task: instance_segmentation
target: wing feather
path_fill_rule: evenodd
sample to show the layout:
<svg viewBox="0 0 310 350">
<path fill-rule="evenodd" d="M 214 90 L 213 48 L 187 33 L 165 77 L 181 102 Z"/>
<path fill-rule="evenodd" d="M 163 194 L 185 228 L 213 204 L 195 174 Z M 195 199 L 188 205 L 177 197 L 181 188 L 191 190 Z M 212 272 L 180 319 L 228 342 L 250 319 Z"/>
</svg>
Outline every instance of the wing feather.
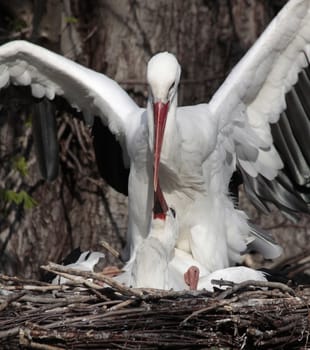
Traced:
<svg viewBox="0 0 310 350">
<path fill-rule="evenodd" d="M 95 72 L 72 61 L 66 58 L 41 47 L 25 41 L 13 41 L 0 47 L 0 88 L 6 87 L 10 83 L 17 85 L 30 85 L 33 96 L 40 98 L 45 96 L 49 99 L 53 99 L 55 95 L 59 95 L 67 99 L 70 104 L 88 117 L 87 122 L 92 123 L 94 116 L 99 116 L 105 125 L 118 137 L 122 137 L 126 136 L 126 130 L 132 121 L 129 117 L 133 118 L 138 107 L 135 103 L 129 96 L 116 82 L 102 74 Z"/>
<path fill-rule="evenodd" d="M 310 0 L 293 0 L 288 3 L 271 23 L 254 45 L 232 71 L 210 101 L 209 106 L 211 113 L 219 119 L 219 125 L 220 133 L 217 150 L 222 147 L 229 153 L 236 152 L 236 166 L 240 167 L 245 180 L 245 187 L 250 196 L 257 206 L 265 211 L 269 208 L 263 201 L 269 201 L 279 205 L 284 210 L 310 212 L 306 202 L 308 190 L 299 186 L 310 187 L 310 150 L 308 145 L 310 126 L 309 122 L 310 116 L 310 71 L 309 67 L 310 55 Z M 283 184 L 279 175 L 283 168 L 288 184 L 289 190 Z M 226 164 L 226 171 L 234 171 L 230 164 Z M 230 137 L 230 141 L 223 140 Z M 233 152 L 231 145 L 233 141 Z"/>
</svg>

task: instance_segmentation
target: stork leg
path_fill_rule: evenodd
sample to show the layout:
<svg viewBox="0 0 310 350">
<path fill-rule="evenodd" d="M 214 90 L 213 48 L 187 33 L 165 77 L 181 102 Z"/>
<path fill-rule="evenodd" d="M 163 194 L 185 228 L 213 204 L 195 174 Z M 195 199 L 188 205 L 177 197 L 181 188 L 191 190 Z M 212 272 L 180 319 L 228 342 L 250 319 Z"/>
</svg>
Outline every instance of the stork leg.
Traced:
<svg viewBox="0 0 310 350">
<path fill-rule="evenodd" d="M 197 290 L 198 283 L 199 279 L 199 274 L 200 272 L 198 267 L 196 266 L 191 266 L 184 274 L 184 279 L 185 283 L 189 286 L 190 290 Z"/>
</svg>

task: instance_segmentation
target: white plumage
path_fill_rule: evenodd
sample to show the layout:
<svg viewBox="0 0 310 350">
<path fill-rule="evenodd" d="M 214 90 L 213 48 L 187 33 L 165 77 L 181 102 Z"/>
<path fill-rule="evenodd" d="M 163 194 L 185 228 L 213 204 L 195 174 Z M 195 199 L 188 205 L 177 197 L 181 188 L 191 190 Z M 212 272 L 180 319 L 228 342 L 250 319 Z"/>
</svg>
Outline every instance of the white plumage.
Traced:
<svg viewBox="0 0 310 350">
<path fill-rule="evenodd" d="M 246 267 L 241 266 L 237 267 L 230 267 L 218 270 L 211 273 L 188 253 L 174 247 L 179 234 L 178 220 L 176 214 L 169 209 L 164 219 L 153 218 L 151 222 L 151 226 L 149 234 L 141 243 L 137 249 L 136 253 L 124 268 L 125 272 L 115 278 L 117 281 L 129 286 L 137 288 L 143 288 L 172 289 L 178 291 L 187 290 L 192 286 L 188 284 L 186 275 L 190 275 L 189 280 L 194 281 L 195 289 L 205 289 L 212 292 L 213 288 L 212 280 L 223 280 L 235 283 L 240 283 L 248 280 L 259 281 L 267 281 L 265 273 Z M 228 287 L 215 285 L 218 288 L 226 289 Z"/>
<path fill-rule="evenodd" d="M 136 252 L 136 255 L 131 260 L 125 270 L 129 270 L 129 279 L 125 284 L 135 287 L 153 288 L 164 289 L 169 289 L 169 272 L 168 267 L 173 257 L 174 246 L 178 237 L 178 225 L 177 220 L 173 212 L 169 210 L 166 215 L 165 220 L 159 219 L 152 219 L 150 232 L 146 238 L 141 243 Z"/>
<path fill-rule="evenodd" d="M 251 280 L 252 281 L 261 281 L 266 282 L 267 280 L 264 273 L 260 271 L 252 269 L 247 267 L 240 266 L 238 267 L 230 267 L 212 272 L 212 273 L 199 279 L 197 289 L 202 290 L 200 289 L 205 289 L 209 291 L 213 292 L 214 287 L 222 289 L 226 289 L 230 286 L 221 286 L 212 284 L 212 280 L 220 280 L 232 282 L 237 284 L 240 283 Z"/>
<path fill-rule="evenodd" d="M 175 57 L 167 53 L 160 53 L 149 61 L 147 77 L 151 91 L 146 109 L 139 108 L 115 81 L 47 50 L 24 41 L 15 41 L 0 47 L 0 89 L 10 84 L 30 85 L 34 96 L 53 99 L 55 95 L 63 96 L 75 107 L 83 112 L 86 121 L 91 124 L 94 116 L 99 116 L 104 124 L 113 132 L 123 147 L 124 157 L 130 167 L 129 188 L 129 216 L 128 239 L 131 257 L 135 256 L 138 248 L 149 231 L 154 192 L 158 185 L 157 170 L 160 181 L 160 186 L 169 205 L 178 211 L 180 235 L 175 247 L 191 256 L 207 270 L 212 271 L 224 268 L 238 261 L 242 252 L 246 250 L 247 244 L 258 237 L 253 236 L 245 214 L 236 209 L 228 193 L 228 185 L 233 171 L 238 167 L 250 176 L 262 175 L 268 179 L 274 179 L 283 163 L 274 147 L 269 123 L 277 121 L 285 106 L 285 94 L 296 83 L 300 70 L 308 65 L 310 49 L 310 0 L 291 0 L 278 15 L 260 38 L 230 74 L 208 104 L 184 107 L 177 107 L 177 91 L 181 69 Z M 269 259 L 279 255 L 282 249 L 273 244 L 268 250 Z M 157 140 L 154 133 L 159 128 L 164 129 L 164 141 Z M 263 239 L 260 246 L 264 254 L 264 244 L 270 247 Z M 158 117 L 163 119 L 157 126 Z M 156 173 L 153 179 L 153 165 Z"/>
</svg>

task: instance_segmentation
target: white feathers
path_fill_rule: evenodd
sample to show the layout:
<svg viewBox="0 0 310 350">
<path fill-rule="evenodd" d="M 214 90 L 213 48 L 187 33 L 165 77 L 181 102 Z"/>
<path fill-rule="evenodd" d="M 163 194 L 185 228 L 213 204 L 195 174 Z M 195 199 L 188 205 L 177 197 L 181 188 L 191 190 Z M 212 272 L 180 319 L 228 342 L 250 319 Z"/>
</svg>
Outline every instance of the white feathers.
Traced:
<svg viewBox="0 0 310 350">
<path fill-rule="evenodd" d="M 49 86 L 47 87 L 46 87 L 45 91 L 45 95 L 49 100 L 53 100 L 55 96 L 55 88 L 53 86 Z M 61 94 L 60 92 L 59 95 Z"/>
<path fill-rule="evenodd" d="M 220 280 L 229 281 L 235 283 L 240 283 L 251 280 L 252 281 L 261 281 L 266 282 L 267 280 L 264 273 L 247 267 L 239 266 L 241 267 L 231 267 L 215 271 L 207 276 L 200 278 L 198 284 L 198 289 L 205 289 L 212 292 L 214 289 L 214 287 L 220 288 L 219 286 L 212 283 L 212 280 Z M 227 289 L 229 286 L 222 286 L 221 289 Z"/>
<path fill-rule="evenodd" d="M 129 270 L 131 270 L 130 284 L 134 287 L 142 287 L 164 289 L 169 289 L 169 274 L 168 265 L 173 257 L 174 247 L 179 234 L 179 231 L 177 219 L 171 210 L 169 210 L 165 220 L 159 219 L 152 219 L 150 231 L 147 237 L 143 240 L 138 248 L 134 259 L 129 264 Z"/>
<path fill-rule="evenodd" d="M 185 290 L 189 288 L 185 282 L 184 275 L 187 270 L 193 266 L 199 269 L 199 274 L 198 289 L 205 289 L 209 291 L 213 291 L 212 279 L 230 281 L 237 283 L 243 282 L 247 280 L 266 281 L 264 273 L 245 267 L 232 267 L 217 270 L 211 273 L 197 260 L 190 254 L 174 247 L 177 238 L 179 234 L 178 222 L 175 216 L 169 210 L 167 220 L 155 219 L 152 220 L 151 227 L 149 234 L 140 244 L 135 255 L 125 268 L 125 272 L 116 278 L 117 281 L 133 287 L 144 288 L 170 289 L 179 290 Z"/>
<path fill-rule="evenodd" d="M 221 121 L 221 125 L 228 125 L 243 116 L 247 123 L 245 128 L 234 126 L 230 137 L 246 150 L 248 145 L 252 145 L 260 138 L 266 145 L 256 143 L 257 147 L 266 148 L 272 146 L 272 138 L 268 123 L 276 122 L 285 107 L 285 93 L 296 83 L 298 72 L 308 64 L 309 60 L 304 55 L 309 54 L 310 42 L 310 34 L 309 25 L 310 19 L 309 0 L 292 0 L 286 5 L 248 52 L 232 71 L 213 97 L 209 105 L 212 112 L 216 114 Z M 276 151 L 272 148 L 264 152 L 260 150 L 258 160 L 254 162 L 241 156 L 238 160 L 240 164 L 249 175 L 254 177 L 261 174 L 270 180 L 277 176 L 277 170 L 282 168 L 282 162 Z M 240 155 L 245 154 L 239 151 Z"/>
<path fill-rule="evenodd" d="M 24 71 L 24 72 L 19 75 L 18 75 L 13 78 L 12 79 L 13 83 L 17 84 L 15 85 L 20 85 L 25 86 L 30 85 L 31 81 L 31 76 L 28 71 Z"/>
<path fill-rule="evenodd" d="M 152 57 L 148 63 L 147 74 L 147 80 L 152 91 L 153 98 L 155 98 L 155 102 L 159 100 L 162 102 L 167 102 L 176 92 L 180 77 L 181 71 L 180 65 L 174 55 L 167 52 L 159 53 Z M 165 79 L 158 79 L 159 75 L 165 77 Z"/>
<path fill-rule="evenodd" d="M 41 98 L 44 97 L 45 93 L 45 89 L 42 85 L 35 83 L 30 85 L 32 86 L 31 87 L 32 95 L 37 98 Z"/>
<path fill-rule="evenodd" d="M 140 118 L 140 111 L 135 103 L 121 87 L 116 82 L 101 74 L 90 70 L 66 58 L 56 54 L 41 47 L 25 41 L 14 41 L 0 46 L 0 89 L 6 86 L 10 81 L 16 85 L 31 85 L 31 90 L 34 97 L 41 98 L 45 96 L 50 99 L 54 98 L 55 94 L 62 95 L 72 104 L 77 103 L 79 107 L 82 111 L 86 110 L 90 116 L 98 115 L 103 119 L 106 125 L 111 125 L 113 132 L 124 135 L 127 125 L 131 123 L 133 118 Z M 131 119 L 127 119 L 130 113 Z"/>
<path fill-rule="evenodd" d="M 27 68 L 27 64 L 25 62 L 18 60 L 17 60 L 15 64 L 11 65 L 9 65 L 9 73 L 11 77 L 15 78 L 21 75 L 25 72 Z"/>
</svg>

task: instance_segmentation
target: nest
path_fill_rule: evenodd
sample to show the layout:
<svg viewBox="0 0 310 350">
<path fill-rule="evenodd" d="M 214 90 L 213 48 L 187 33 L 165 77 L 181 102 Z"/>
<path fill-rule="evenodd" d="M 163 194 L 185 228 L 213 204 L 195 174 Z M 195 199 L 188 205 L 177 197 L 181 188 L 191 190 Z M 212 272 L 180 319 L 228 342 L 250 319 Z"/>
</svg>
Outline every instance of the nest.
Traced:
<svg viewBox="0 0 310 350">
<path fill-rule="evenodd" d="M 282 348 L 293 349 L 307 348 L 310 336 L 310 286 L 289 287 L 285 284 L 273 282 L 257 282 L 249 281 L 236 285 L 224 291 L 218 290 L 213 293 L 205 291 L 191 291 L 181 292 L 127 288 L 119 284 L 112 279 L 99 273 L 91 273 L 73 270 L 51 263 L 43 268 L 49 271 L 56 272 L 73 281 L 65 285 L 52 285 L 41 282 L 0 275 L 0 349 L 20 349 L 26 348 L 51 350 L 68 349 L 195 349 L 218 348 L 259 349 Z M 226 284 L 226 281 L 214 281 L 218 284 Z"/>
</svg>

